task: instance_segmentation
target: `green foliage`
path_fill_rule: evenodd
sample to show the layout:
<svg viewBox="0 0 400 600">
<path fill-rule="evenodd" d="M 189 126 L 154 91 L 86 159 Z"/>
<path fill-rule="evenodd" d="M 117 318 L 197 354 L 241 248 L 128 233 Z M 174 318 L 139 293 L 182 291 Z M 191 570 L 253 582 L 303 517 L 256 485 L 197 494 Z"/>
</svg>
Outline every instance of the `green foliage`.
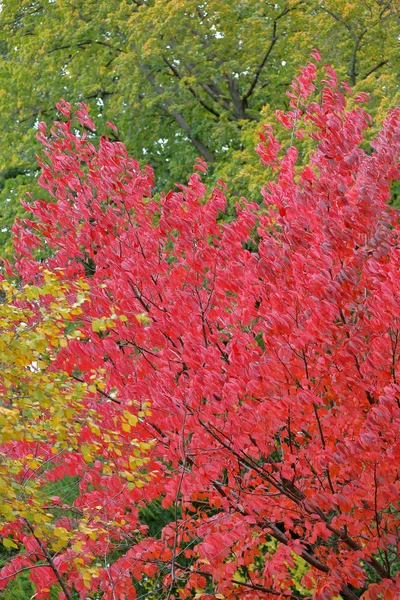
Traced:
<svg viewBox="0 0 400 600">
<path fill-rule="evenodd" d="M 30 582 L 27 574 L 19 574 L 10 584 L 5 590 L 0 591 L 0 600 L 26 600 L 32 597 L 34 593 L 34 588 L 31 582 Z M 0 568 L 3 567 L 7 559 L 3 562 L 1 555 L 0 562 Z M 4 550 L 0 550 L 2 556 L 4 554 Z"/>
<path fill-rule="evenodd" d="M 162 507 L 160 499 L 157 498 L 140 509 L 139 514 L 140 521 L 145 525 L 147 525 L 149 534 L 153 537 L 158 538 L 160 537 L 163 527 L 175 519 L 175 509 L 170 507 L 166 508 Z M 178 518 L 181 518 L 181 510 L 179 510 Z"/>
<path fill-rule="evenodd" d="M 284 106 L 286 87 L 313 47 L 319 47 L 324 60 L 330 63 L 356 87 L 371 92 L 372 98 L 369 108 L 378 120 L 399 97 L 398 4 L 394 1 L 302 0 L 278 0 L 273 3 L 261 3 L 257 0 L 205 0 L 200 4 L 195 0 L 78 0 L 73 3 L 31 0 L 10 0 L 3 4 L 0 16 L 0 50 L 2 61 L 0 76 L 0 117 L 2 128 L 2 148 L 0 152 L 0 243 L 10 256 L 10 228 L 16 214 L 22 214 L 17 199 L 32 186 L 37 173 L 35 157 L 38 148 L 35 138 L 38 121 L 52 122 L 56 115 L 55 104 L 62 96 L 72 102 L 84 101 L 89 104 L 100 133 L 116 136 L 105 124 L 110 120 L 116 123 L 130 154 L 155 167 L 157 184 L 163 189 L 185 179 L 190 172 L 196 156 L 200 155 L 211 165 L 209 184 L 220 178 L 230 181 L 230 195 L 240 196 L 245 189 L 257 199 L 260 183 L 265 178 L 253 149 L 258 140 L 260 123 L 270 119 L 274 109 Z"/>
</svg>

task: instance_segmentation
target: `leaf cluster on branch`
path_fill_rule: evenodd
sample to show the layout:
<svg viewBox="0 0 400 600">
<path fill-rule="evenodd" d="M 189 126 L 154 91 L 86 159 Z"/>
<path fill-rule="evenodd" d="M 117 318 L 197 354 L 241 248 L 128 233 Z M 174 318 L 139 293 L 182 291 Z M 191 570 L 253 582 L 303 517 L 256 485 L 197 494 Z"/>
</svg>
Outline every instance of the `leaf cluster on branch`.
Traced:
<svg viewBox="0 0 400 600">
<path fill-rule="evenodd" d="M 398 275 L 400 266 L 398 213 L 388 206 L 391 183 L 400 178 L 400 108 L 390 110 L 368 153 L 360 146 L 371 119 L 363 108 L 367 94 L 354 94 L 329 65 L 323 68 L 320 89 L 317 51 L 303 68 L 289 89 L 289 111 L 277 111 L 277 119 L 290 134 L 290 147 L 284 152 L 270 125 L 265 126 L 257 151 L 264 165 L 276 174 L 262 189 L 263 205 L 241 199 L 232 223 L 220 223 L 219 216 L 227 204 L 222 181 L 208 194 L 200 175 L 208 168 L 200 158 L 186 186 L 179 185 L 158 200 L 152 197 L 153 175 L 149 166 L 142 170 L 122 143 L 103 136 L 96 143 L 93 124 L 84 104 L 73 113 L 65 100 L 57 105 L 62 117 L 49 131 L 42 123 L 37 134 L 45 149 L 40 160 L 40 184 L 54 199 L 24 205 L 32 216 L 15 224 L 17 272 L 25 284 L 41 284 L 44 266 L 35 256 L 42 244 L 52 249 L 45 268 L 64 286 L 84 285 L 85 296 L 80 307 L 78 335 L 71 335 L 57 354 L 55 366 L 88 388 L 89 398 L 80 401 L 99 424 L 81 423 L 71 435 L 72 456 L 80 455 L 79 464 L 62 462 L 63 473 L 80 476 L 79 496 L 69 509 L 88 515 L 93 527 L 76 533 L 75 517 L 62 516 L 55 526 L 66 530 L 56 546 L 44 530 L 36 534 L 20 507 L 1 524 L 6 544 L 18 546 L 18 553 L 0 573 L 3 585 L 29 562 L 39 599 L 48 597 L 50 584 L 63 584 L 60 598 L 100 596 L 105 600 L 142 597 L 246 600 L 277 598 L 393 600 L 400 595 L 399 559 L 399 365 L 400 305 Z M 149 534 L 142 506 L 160 502 L 168 519 L 159 535 Z M 15 443 L 22 466 L 12 476 L 19 486 L 30 461 L 23 440 L 2 440 L 1 452 L 8 454 Z M 296 142 L 306 139 L 314 146 L 308 164 L 298 166 Z M 121 447 L 130 448 L 131 434 L 137 441 L 138 458 L 133 460 Z M 38 575 L 47 559 L 47 582 Z M 40 438 L 37 447 L 41 457 L 47 446 Z M 91 383 L 101 368 L 101 386 Z M 32 427 L 41 419 L 33 414 Z M 8 395 L 2 397 L 8 411 Z"/>
</svg>

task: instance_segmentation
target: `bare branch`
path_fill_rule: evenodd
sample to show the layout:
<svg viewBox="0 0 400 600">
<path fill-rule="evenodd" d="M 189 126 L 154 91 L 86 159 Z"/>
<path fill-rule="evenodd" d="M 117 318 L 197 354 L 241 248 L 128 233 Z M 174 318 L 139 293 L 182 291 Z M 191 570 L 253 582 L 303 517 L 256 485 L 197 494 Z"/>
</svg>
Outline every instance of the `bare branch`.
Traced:
<svg viewBox="0 0 400 600">
<path fill-rule="evenodd" d="M 175 120 L 178 125 L 186 134 L 205 160 L 209 163 L 215 163 L 215 158 L 213 154 L 201 140 L 195 136 L 192 128 L 182 113 L 172 108 L 173 102 L 168 98 L 163 100 L 156 106 L 164 113 Z M 154 91 L 160 95 L 163 95 L 166 91 L 160 84 L 156 83 L 153 73 L 152 72 L 147 74 L 147 79 L 152 85 Z"/>
</svg>

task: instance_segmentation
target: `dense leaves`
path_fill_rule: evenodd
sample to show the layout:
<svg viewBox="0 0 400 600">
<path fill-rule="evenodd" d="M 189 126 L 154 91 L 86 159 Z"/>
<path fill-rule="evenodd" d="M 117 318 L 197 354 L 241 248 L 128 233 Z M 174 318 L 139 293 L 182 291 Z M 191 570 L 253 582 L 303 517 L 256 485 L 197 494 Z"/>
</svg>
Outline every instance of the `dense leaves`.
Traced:
<svg viewBox="0 0 400 600">
<path fill-rule="evenodd" d="M 47 0 L 9 0 L 2 5 L 0 15 L 0 46 L 1 68 L 0 118 L 2 137 L 0 153 L 1 220 L 0 243 L 11 249 L 10 229 L 22 195 L 32 189 L 33 178 L 37 175 L 35 133 L 39 121 L 53 122 L 55 115 L 54 106 L 61 96 L 73 102 L 84 101 L 90 105 L 103 134 L 107 120 L 115 121 L 130 154 L 155 167 L 158 189 L 166 189 L 176 181 L 186 181 L 196 156 L 201 155 L 211 167 L 210 184 L 223 177 L 229 184 L 229 194 L 257 199 L 264 176 L 253 150 L 259 130 L 259 121 L 271 116 L 273 110 L 284 107 L 285 89 L 314 46 L 320 48 L 324 60 L 335 66 L 343 77 L 372 93 L 370 109 L 380 122 L 388 108 L 394 105 L 399 93 L 399 7 L 396 1 L 364 0 L 277 0 L 273 3 L 254 0 L 138 0 L 77 0 L 71 3 Z"/>
<path fill-rule="evenodd" d="M 330 67 L 324 67 L 322 89 L 315 91 L 319 69 L 310 62 L 294 81 L 289 92 L 290 110 L 276 115 L 290 134 L 291 144 L 285 153 L 268 125 L 257 149 L 263 163 L 276 173 L 263 189 L 263 206 L 243 200 L 236 205 L 237 219 L 221 226 L 217 217 L 225 208 L 224 185 L 220 182 L 209 196 L 199 174 L 158 200 L 152 199 L 153 173 L 129 157 L 124 145 L 102 136 L 97 146 L 93 140 L 94 126 L 82 104 L 71 118 L 71 108 L 65 100 L 57 106 L 63 117 L 50 131 L 40 124 L 38 137 L 44 145 L 40 182 L 54 202 L 35 201 L 28 207 L 33 219 L 15 224 L 18 254 L 16 267 L 25 284 L 42 279 L 42 264 L 34 256 L 44 242 L 53 251 L 45 266 L 68 286 L 83 280 L 88 288 L 79 321 L 79 331 L 57 355 L 57 366 L 90 386 L 91 375 L 102 368 L 104 386 L 86 404 L 103 423 L 97 432 L 84 423 L 76 439 L 85 434 L 100 456 L 83 480 L 90 484 L 73 507 L 91 507 L 115 519 L 109 530 L 94 522 L 93 540 L 85 531 L 79 551 L 66 534 L 65 546 L 56 548 L 59 574 L 68 593 L 87 598 L 89 590 L 101 589 L 103 599 L 135 598 L 139 584 L 157 598 L 237 599 L 286 598 L 393 600 L 400 594 L 399 549 L 399 305 L 398 275 L 400 264 L 398 214 L 388 206 L 391 182 L 400 178 L 400 107 L 389 112 L 368 153 L 360 147 L 371 117 L 362 109 L 366 94 L 354 95 Z M 110 449 L 103 428 L 115 431 L 120 443 L 129 444 L 131 419 L 143 451 L 151 444 L 151 479 L 140 490 L 126 488 L 127 456 L 113 452 L 113 474 L 105 472 Z M 139 525 L 146 512 L 137 513 L 138 504 L 158 501 L 174 515 L 158 535 L 152 535 Z M 306 138 L 316 144 L 308 165 L 298 167 L 296 141 Z M 7 539 L 22 540 L 24 525 L 10 518 Z M 117 557 L 107 554 L 117 535 L 129 543 Z M 89 581 L 80 576 L 78 551 L 86 571 L 96 569 Z M 14 560 L 27 561 L 25 546 Z M 207 165 L 199 158 L 196 170 L 204 173 Z M 44 559 L 38 550 L 29 561 Z M 34 580 L 44 598 L 42 582 Z M 11 577 L 13 566 L 2 572 Z"/>
<path fill-rule="evenodd" d="M 129 407 L 111 414 L 106 404 L 102 407 L 95 398 L 96 393 L 104 394 L 100 368 L 90 370 L 87 384 L 76 376 L 70 376 L 57 366 L 57 351 L 81 335 L 76 325 L 88 285 L 81 281 L 67 286 L 44 270 L 41 287 L 30 285 L 20 290 L 13 284 L 2 281 L 3 302 L 0 306 L 0 358 L 2 370 L 0 381 L 0 516 L 2 542 L 8 556 L 0 577 L 0 591 L 17 575 L 27 573 L 37 590 L 36 598 L 48 598 L 52 586 L 60 590 L 62 598 L 70 598 L 68 589 L 72 584 L 77 591 L 90 589 L 93 580 L 100 577 L 104 564 L 90 565 L 99 550 L 125 544 L 133 536 L 137 520 L 137 511 L 123 508 L 138 499 L 137 489 L 148 479 L 142 468 L 148 460 L 145 455 L 148 445 L 132 438 L 131 432 L 138 420 Z M 21 593 L 29 594 L 26 578 L 20 582 Z M 19 586 L 14 586 L 13 597 L 19 597 Z M 113 499 L 112 512 L 106 506 Z"/>
</svg>

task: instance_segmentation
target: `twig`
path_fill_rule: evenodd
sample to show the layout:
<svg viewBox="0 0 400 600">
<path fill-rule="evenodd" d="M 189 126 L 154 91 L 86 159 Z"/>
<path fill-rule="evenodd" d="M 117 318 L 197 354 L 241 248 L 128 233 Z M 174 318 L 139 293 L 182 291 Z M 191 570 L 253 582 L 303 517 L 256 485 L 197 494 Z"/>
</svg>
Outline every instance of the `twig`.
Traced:
<svg viewBox="0 0 400 600">
<path fill-rule="evenodd" d="M 185 409 L 184 416 L 181 434 L 182 442 L 182 447 L 183 459 L 180 477 L 175 499 L 175 531 L 171 564 L 171 582 L 168 591 L 167 595 L 166 600 L 170 600 L 176 578 L 176 574 L 175 570 L 176 564 L 176 555 L 178 540 L 178 503 L 182 485 L 187 462 L 187 458 L 185 448 L 185 432 L 187 413 L 186 406 Z"/>
<path fill-rule="evenodd" d="M 31 533 L 34 538 L 42 551 L 47 560 L 61 587 L 67 600 L 72 600 L 72 597 L 69 592 L 58 570 L 55 565 L 50 553 L 39 538 L 35 534 L 33 528 L 27 519 L 23 519 Z"/>
</svg>

